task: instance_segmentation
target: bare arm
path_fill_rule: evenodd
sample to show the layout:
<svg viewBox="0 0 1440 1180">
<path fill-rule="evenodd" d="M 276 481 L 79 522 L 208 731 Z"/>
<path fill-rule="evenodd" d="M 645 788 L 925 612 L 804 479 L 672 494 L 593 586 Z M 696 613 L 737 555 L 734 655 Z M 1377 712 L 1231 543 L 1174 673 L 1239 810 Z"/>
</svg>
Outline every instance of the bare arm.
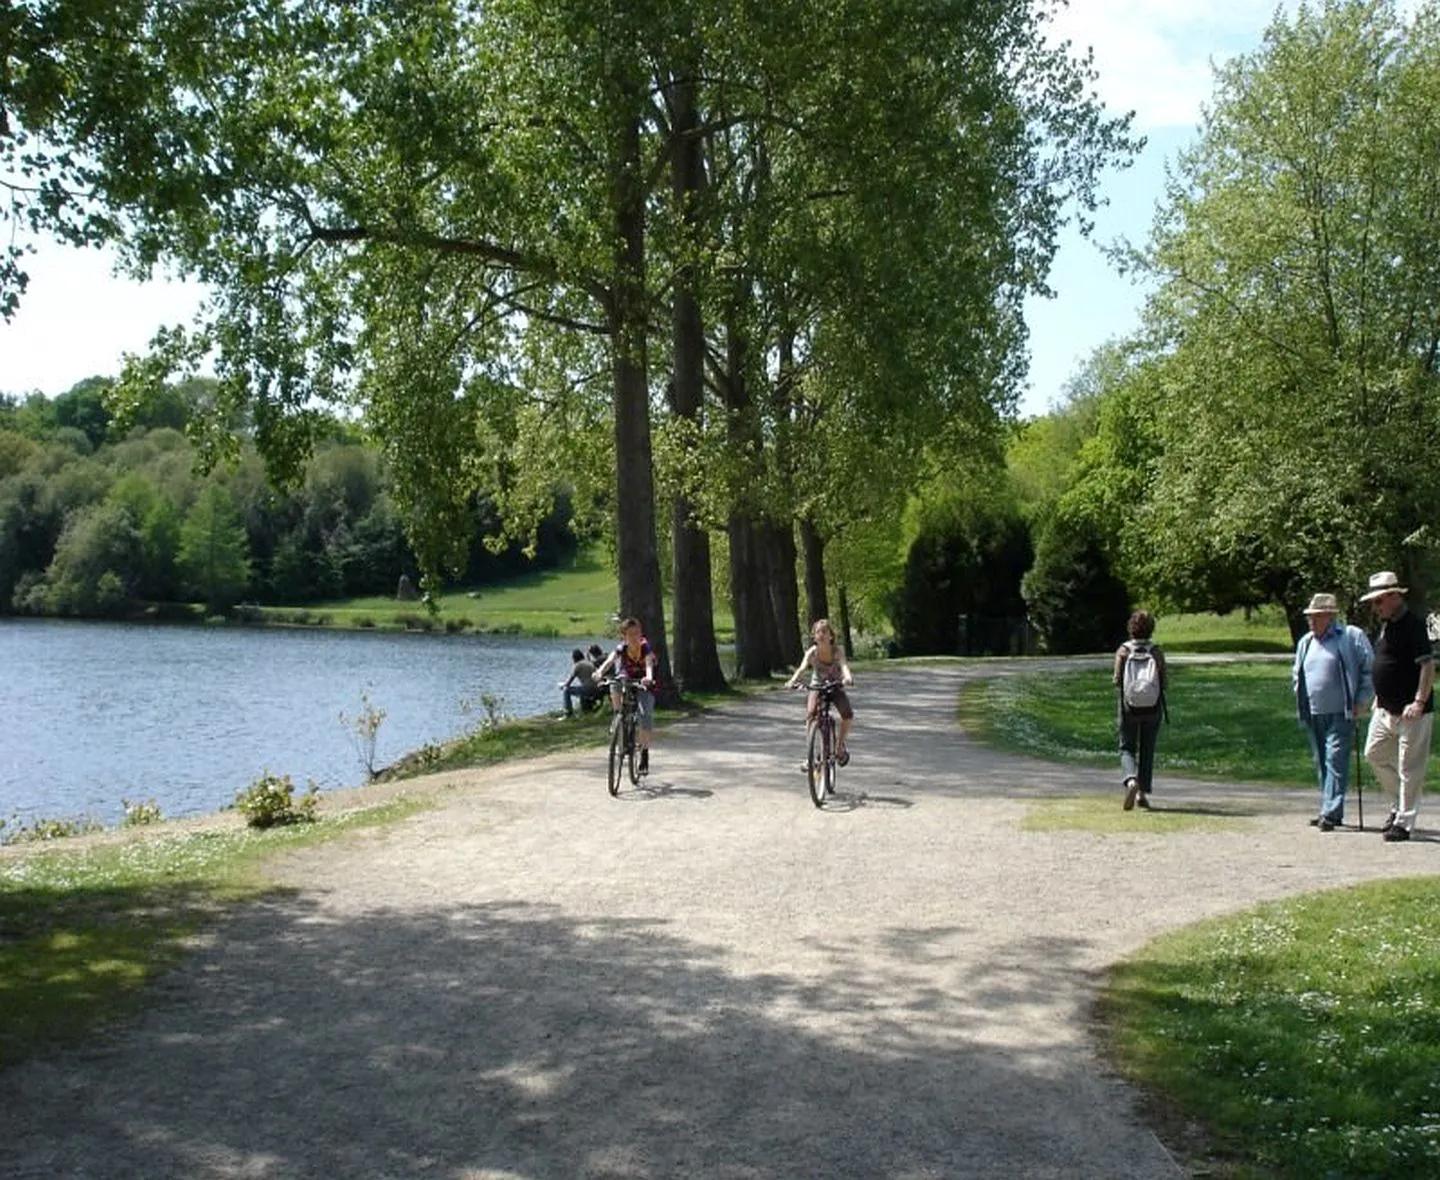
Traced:
<svg viewBox="0 0 1440 1180">
<path fill-rule="evenodd" d="M 794 688 L 798 683 L 801 676 L 805 671 L 811 665 L 812 657 L 816 649 L 812 646 L 805 651 L 802 660 L 786 683 L 786 688 Z"/>
</svg>

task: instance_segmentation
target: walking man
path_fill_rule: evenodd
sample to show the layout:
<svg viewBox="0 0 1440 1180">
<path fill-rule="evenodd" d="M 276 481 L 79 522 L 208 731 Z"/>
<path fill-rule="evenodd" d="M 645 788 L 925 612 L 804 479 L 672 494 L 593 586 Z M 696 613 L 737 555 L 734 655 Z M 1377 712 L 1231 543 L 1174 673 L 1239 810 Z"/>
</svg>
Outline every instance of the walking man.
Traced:
<svg viewBox="0 0 1440 1180">
<path fill-rule="evenodd" d="M 1337 624 L 1338 604 L 1334 594 L 1315 593 L 1304 612 L 1310 629 L 1297 643 L 1292 675 L 1299 719 L 1310 739 L 1320 793 L 1319 812 L 1309 823 L 1328 833 L 1343 824 L 1350 752 L 1353 747 L 1355 724 L 1374 695 L 1372 676 L 1373 651 L 1367 636 L 1359 627 Z"/>
<path fill-rule="evenodd" d="M 1414 828 L 1426 772 L 1433 727 L 1433 685 L 1435 672 L 1432 649 L 1424 619 L 1409 609 L 1404 596 L 1407 591 L 1393 571 L 1382 571 L 1369 577 L 1369 590 L 1360 600 L 1371 604 L 1384 623 L 1375 647 L 1374 674 L 1376 705 L 1370 724 L 1364 752 L 1380 784 L 1396 801 L 1381 830 L 1384 841 L 1408 841 Z"/>
</svg>

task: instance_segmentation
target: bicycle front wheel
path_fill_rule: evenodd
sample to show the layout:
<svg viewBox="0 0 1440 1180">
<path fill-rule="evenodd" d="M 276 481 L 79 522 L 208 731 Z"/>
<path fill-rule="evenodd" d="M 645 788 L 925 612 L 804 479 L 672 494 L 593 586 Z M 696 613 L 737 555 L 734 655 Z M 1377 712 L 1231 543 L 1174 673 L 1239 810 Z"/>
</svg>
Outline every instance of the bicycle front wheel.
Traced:
<svg viewBox="0 0 1440 1180">
<path fill-rule="evenodd" d="M 633 716 L 626 726 L 626 758 L 629 778 L 632 784 L 638 786 L 640 779 L 638 767 L 638 751 L 637 746 L 636 723 Z"/>
<path fill-rule="evenodd" d="M 830 795 L 834 793 L 838 766 L 838 741 L 832 721 L 824 726 L 824 738 L 823 742 L 824 750 L 823 776 L 825 794 Z"/>
<path fill-rule="evenodd" d="M 826 768 L 826 755 L 823 726 L 817 722 L 810 725 L 808 744 L 807 777 L 810 794 L 813 804 L 818 808 L 823 806 L 826 790 L 825 780 Z"/>
<path fill-rule="evenodd" d="M 618 795 L 623 772 L 622 761 L 625 754 L 625 736 L 623 722 L 617 717 L 612 726 L 608 766 L 608 793 L 613 797 Z"/>
</svg>

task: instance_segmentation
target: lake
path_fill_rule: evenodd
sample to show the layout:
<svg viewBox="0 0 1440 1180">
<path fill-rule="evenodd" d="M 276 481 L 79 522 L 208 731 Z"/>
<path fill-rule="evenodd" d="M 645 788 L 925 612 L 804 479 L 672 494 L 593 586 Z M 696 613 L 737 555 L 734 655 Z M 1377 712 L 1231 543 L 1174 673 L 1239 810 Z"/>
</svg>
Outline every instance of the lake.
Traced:
<svg viewBox="0 0 1440 1180">
<path fill-rule="evenodd" d="M 569 672 L 573 641 L 468 635 L 98 623 L 0 618 L 0 820 L 90 816 L 112 827 L 123 818 L 122 800 L 157 802 L 166 818 L 213 812 L 233 803 L 236 793 L 266 771 L 290 775 L 300 791 L 313 778 L 322 791 L 364 783 L 366 775 L 353 730 L 339 719 L 362 714 L 362 691 L 386 714 L 377 734 L 375 762 L 380 767 L 425 744 L 454 737 L 483 720 L 482 693 L 502 698 L 504 714 L 522 718 L 560 709 L 559 683 Z"/>
</svg>

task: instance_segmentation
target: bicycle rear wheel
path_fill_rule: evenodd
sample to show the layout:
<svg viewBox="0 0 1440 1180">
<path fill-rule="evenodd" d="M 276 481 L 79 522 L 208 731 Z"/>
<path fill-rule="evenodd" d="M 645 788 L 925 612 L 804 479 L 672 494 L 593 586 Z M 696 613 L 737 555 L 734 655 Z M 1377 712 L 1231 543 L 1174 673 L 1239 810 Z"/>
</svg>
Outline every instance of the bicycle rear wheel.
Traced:
<svg viewBox="0 0 1440 1180">
<path fill-rule="evenodd" d="M 825 780 L 826 753 L 824 725 L 818 721 L 810 725 L 808 743 L 807 778 L 812 802 L 818 808 L 823 806 L 826 791 Z"/>
<path fill-rule="evenodd" d="M 618 795 L 623 770 L 622 761 L 625 751 L 625 739 L 624 726 L 621 718 L 617 715 L 612 727 L 608 766 L 608 790 L 612 797 Z"/>
<path fill-rule="evenodd" d="M 632 715 L 625 726 L 626 734 L 626 759 L 629 778 L 632 784 L 638 786 L 640 779 L 638 767 L 638 756 L 636 727 L 636 720 Z"/>
</svg>

